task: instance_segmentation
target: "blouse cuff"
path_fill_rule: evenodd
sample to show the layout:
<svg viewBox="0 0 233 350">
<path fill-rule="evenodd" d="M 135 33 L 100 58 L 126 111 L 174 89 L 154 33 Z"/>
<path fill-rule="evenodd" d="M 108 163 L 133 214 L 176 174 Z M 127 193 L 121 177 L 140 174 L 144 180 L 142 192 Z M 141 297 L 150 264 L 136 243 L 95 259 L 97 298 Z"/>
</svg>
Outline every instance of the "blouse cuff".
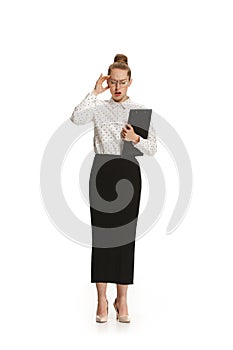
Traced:
<svg viewBox="0 0 233 350">
<path fill-rule="evenodd" d="M 96 96 L 93 91 L 90 91 L 88 94 L 88 96 L 93 97 L 91 98 L 96 99 L 97 98 L 97 94 Z"/>
<path fill-rule="evenodd" d="M 157 146 L 156 141 L 152 142 L 151 140 L 145 139 L 140 136 L 140 141 L 138 143 L 134 144 L 135 149 L 136 148 L 143 153 L 148 155 L 152 156 L 156 153 L 157 149 Z"/>
</svg>

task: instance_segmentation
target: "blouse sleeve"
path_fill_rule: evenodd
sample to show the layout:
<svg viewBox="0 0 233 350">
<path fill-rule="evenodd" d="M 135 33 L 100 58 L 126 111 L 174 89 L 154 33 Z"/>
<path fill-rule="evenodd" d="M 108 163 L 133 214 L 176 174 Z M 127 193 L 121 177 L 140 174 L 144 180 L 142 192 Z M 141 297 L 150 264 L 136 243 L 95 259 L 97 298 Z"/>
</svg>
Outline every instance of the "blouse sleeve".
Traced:
<svg viewBox="0 0 233 350">
<path fill-rule="evenodd" d="M 153 111 L 150 124 L 148 132 L 148 136 L 147 139 L 145 139 L 140 136 L 140 141 L 137 143 L 133 143 L 134 147 L 135 147 L 145 154 L 150 155 L 148 156 L 153 156 L 157 151 L 156 133 L 154 117 L 153 116 Z"/>
<path fill-rule="evenodd" d="M 79 125 L 85 124 L 90 122 L 94 120 L 93 119 L 95 108 L 99 103 L 99 100 L 98 100 L 96 95 L 92 92 L 91 92 L 86 95 L 86 96 L 82 102 L 76 106 L 74 110 L 70 119 L 74 124 Z"/>
</svg>

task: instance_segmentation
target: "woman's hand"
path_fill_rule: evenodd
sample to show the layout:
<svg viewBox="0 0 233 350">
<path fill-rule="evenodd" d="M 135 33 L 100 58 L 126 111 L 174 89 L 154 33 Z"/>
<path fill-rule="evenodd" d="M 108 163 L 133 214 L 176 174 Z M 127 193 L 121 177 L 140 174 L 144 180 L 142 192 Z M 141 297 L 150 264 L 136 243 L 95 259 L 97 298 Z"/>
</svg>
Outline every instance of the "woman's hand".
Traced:
<svg viewBox="0 0 233 350">
<path fill-rule="evenodd" d="M 129 141 L 133 141 L 134 143 L 138 143 L 140 139 L 140 136 L 135 133 L 133 128 L 130 124 L 126 124 L 127 130 L 126 128 L 122 128 L 121 134 L 124 140 Z"/>
<path fill-rule="evenodd" d="M 102 85 L 104 81 L 110 78 L 110 75 L 105 76 L 104 77 L 102 73 L 101 74 L 97 81 L 96 82 L 93 92 L 96 96 L 97 95 L 107 90 L 108 88 L 109 90 L 109 86 L 103 87 L 103 85 Z"/>
</svg>

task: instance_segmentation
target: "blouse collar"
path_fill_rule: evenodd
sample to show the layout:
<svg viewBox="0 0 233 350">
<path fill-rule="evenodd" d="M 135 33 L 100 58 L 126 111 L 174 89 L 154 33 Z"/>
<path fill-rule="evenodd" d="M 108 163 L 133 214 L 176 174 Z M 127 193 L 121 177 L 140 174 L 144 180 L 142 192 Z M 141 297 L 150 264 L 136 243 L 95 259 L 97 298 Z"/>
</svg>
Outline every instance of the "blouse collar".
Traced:
<svg viewBox="0 0 233 350">
<path fill-rule="evenodd" d="M 131 100 L 129 96 L 128 99 L 122 102 L 117 102 L 111 97 L 109 101 L 109 102 L 114 108 L 120 105 L 124 110 L 130 102 L 131 104 Z"/>
</svg>

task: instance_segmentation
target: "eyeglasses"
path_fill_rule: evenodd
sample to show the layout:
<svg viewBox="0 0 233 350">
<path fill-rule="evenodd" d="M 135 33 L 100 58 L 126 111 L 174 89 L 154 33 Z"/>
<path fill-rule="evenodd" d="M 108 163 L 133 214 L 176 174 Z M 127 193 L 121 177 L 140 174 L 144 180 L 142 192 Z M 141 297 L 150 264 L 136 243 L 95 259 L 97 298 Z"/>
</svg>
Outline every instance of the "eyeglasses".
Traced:
<svg viewBox="0 0 233 350">
<path fill-rule="evenodd" d="M 128 82 L 129 81 L 118 81 L 112 80 L 110 79 L 109 81 L 110 85 L 117 86 L 118 82 L 120 86 L 127 86 Z"/>
</svg>

